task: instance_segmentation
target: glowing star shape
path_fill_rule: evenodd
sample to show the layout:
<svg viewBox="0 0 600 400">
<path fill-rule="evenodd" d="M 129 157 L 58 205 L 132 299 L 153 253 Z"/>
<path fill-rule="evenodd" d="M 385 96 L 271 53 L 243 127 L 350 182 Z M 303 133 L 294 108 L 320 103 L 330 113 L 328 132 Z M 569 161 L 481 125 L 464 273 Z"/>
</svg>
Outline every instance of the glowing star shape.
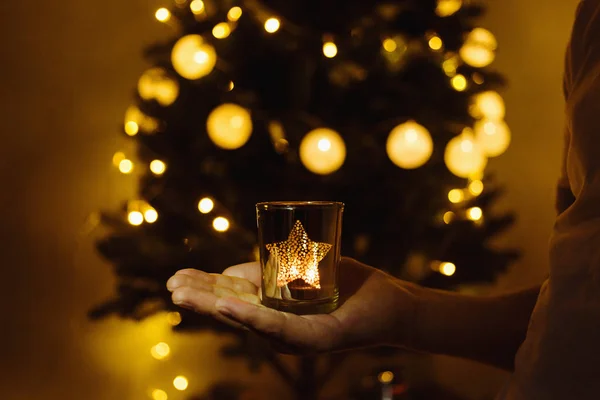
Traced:
<svg viewBox="0 0 600 400">
<path fill-rule="evenodd" d="M 324 258 L 332 246 L 331 244 L 315 242 L 310 240 L 300 221 L 296 221 L 286 241 L 266 245 L 266 247 L 272 257 L 278 261 L 279 266 L 277 276 L 277 286 L 282 287 L 293 281 L 300 279 L 315 288 L 321 288 L 318 267 L 319 262 Z"/>
</svg>

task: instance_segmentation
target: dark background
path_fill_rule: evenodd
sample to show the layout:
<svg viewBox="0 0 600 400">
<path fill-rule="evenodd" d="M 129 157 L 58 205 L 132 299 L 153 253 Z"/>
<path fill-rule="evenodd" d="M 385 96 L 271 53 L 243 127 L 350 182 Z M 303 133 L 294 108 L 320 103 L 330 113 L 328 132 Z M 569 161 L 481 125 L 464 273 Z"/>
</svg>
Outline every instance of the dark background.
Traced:
<svg viewBox="0 0 600 400">
<path fill-rule="evenodd" d="M 84 319 L 87 309 L 114 290 L 109 267 L 100 261 L 91 247 L 97 231 L 86 232 L 86 220 L 90 213 L 102 207 L 111 208 L 134 193 L 135 176 L 121 176 L 111 165 L 112 154 L 127 143 L 118 134 L 125 111 L 138 78 L 145 66 L 141 57 L 142 46 L 169 35 L 169 28 L 154 21 L 153 13 L 164 2 L 152 0 L 86 2 L 71 0 L 51 2 L 3 0 L 0 4 L 0 178 L 0 255 L 2 285 L 0 335 L 0 396 L 4 399 L 141 399 L 152 387 L 167 387 L 175 375 L 182 373 L 190 378 L 190 390 L 201 390 L 219 376 L 264 382 L 273 377 L 267 369 L 257 378 L 248 376 L 242 363 L 219 359 L 216 335 L 173 336 L 159 317 L 139 324 L 110 320 L 95 324 Z M 522 247 L 526 254 L 492 290 L 505 290 L 541 281 L 546 271 L 546 242 L 553 220 L 553 188 L 559 165 L 562 128 L 561 74 L 563 53 L 577 1 L 507 0 L 492 2 L 484 25 L 495 33 L 501 46 L 496 67 L 507 75 L 511 85 L 505 96 L 507 103 L 507 120 L 514 133 L 513 145 L 505 155 L 490 164 L 510 190 L 500 206 L 516 210 L 520 221 L 503 240 Z M 435 356 L 426 371 L 432 378 L 474 399 L 487 398 L 507 376 L 481 365 Z M 149 357 L 149 347 L 161 340 L 170 342 L 174 357 L 164 364 Z"/>
</svg>

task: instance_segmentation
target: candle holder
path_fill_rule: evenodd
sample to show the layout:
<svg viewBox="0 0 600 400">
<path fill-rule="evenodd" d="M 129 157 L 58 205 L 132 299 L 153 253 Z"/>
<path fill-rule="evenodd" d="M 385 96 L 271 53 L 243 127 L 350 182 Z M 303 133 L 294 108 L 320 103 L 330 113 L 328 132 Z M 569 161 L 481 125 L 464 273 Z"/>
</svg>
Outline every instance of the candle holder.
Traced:
<svg viewBox="0 0 600 400">
<path fill-rule="evenodd" d="M 343 203 L 319 201 L 292 201 L 290 202 L 265 202 L 256 204 L 260 258 L 262 273 L 262 302 L 265 306 L 282 311 L 298 314 L 310 314 L 329 313 L 337 308 L 339 296 L 337 273 L 340 256 L 340 248 L 343 208 Z"/>
</svg>

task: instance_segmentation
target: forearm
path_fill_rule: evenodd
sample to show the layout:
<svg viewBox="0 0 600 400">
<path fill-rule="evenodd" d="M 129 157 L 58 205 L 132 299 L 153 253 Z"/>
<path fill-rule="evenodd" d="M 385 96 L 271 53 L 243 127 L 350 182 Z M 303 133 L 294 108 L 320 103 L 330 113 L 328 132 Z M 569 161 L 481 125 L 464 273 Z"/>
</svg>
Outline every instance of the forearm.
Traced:
<svg viewBox="0 0 600 400">
<path fill-rule="evenodd" d="M 418 302 L 415 318 L 413 336 L 411 346 L 416 350 L 467 358 L 509 370 L 514 368 L 514 356 L 525 337 L 531 313 L 536 302 L 540 287 L 532 288 L 505 295 L 489 297 L 478 297 L 422 288 L 415 289 Z"/>
</svg>

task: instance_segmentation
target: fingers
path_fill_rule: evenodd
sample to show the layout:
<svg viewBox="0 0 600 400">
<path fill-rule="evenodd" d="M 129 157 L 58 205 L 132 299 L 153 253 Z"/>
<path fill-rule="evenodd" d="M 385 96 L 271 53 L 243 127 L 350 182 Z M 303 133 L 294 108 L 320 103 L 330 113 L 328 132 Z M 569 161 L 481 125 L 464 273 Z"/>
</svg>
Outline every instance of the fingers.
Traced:
<svg viewBox="0 0 600 400">
<path fill-rule="evenodd" d="M 252 262 L 248 263 L 240 264 L 227 268 L 222 275 L 234 277 L 241 278 L 250 282 L 257 287 L 261 286 L 262 273 L 260 263 L 256 262 Z"/>
<path fill-rule="evenodd" d="M 247 280 L 236 276 L 227 276 L 219 274 L 210 274 L 199 270 L 191 269 L 185 269 L 177 272 L 167 283 L 167 287 L 169 290 L 173 290 L 181 286 L 190 286 L 202 290 L 212 290 L 213 286 L 227 288 L 239 293 L 246 293 L 256 295 L 258 292 L 258 287 Z"/>
</svg>

